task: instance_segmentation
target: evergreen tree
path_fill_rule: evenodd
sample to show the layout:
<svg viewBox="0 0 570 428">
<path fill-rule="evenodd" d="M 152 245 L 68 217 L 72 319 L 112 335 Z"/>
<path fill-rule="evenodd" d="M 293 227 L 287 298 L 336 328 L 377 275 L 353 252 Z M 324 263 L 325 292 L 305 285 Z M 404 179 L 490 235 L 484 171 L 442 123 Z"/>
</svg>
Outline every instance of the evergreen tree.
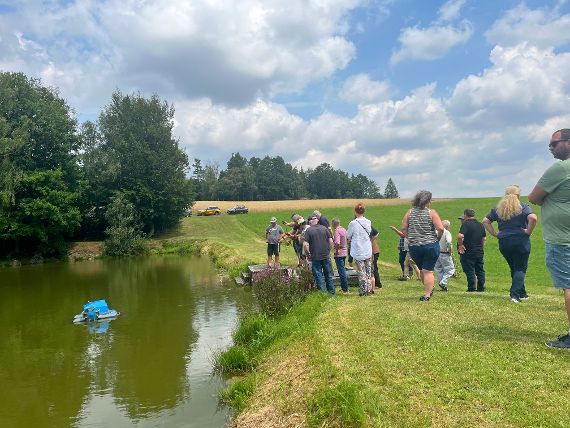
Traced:
<svg viewBox="0 0 570 428">
<path fill-rule="evenodd" d="M 399 194 L 394 182 L 391 178 L 389 178 L 384 192 L 384 197 L 387 199 L 395 199 L 399 198 Z"/>
</svg>

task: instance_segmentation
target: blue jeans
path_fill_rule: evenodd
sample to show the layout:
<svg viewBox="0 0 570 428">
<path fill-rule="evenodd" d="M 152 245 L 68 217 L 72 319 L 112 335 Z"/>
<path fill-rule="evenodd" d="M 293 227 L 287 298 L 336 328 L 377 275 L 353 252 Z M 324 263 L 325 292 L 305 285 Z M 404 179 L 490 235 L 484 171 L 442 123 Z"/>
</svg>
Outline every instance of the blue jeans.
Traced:
<svg viewBox="0 0 570 428">
<path fill-rule="evenodd" d="M 529 236 L 520 234 L 522 235 L 510 236 L 505 238 L 499 239 L 499 248 L 501 253 L 509 265 L 512 281 L 510 292 L 510 297 L 518 299 L 527 297 L 527 293 L 524 285 L 531 247 Z"/>
<path fill-rule="evenodd" d="M 484 261 L 483 256 L 478 257 L 476 256 L 468 256 L 463 254 L 459 256 L 462 267 L 467 279 L 467 285 L 468 291 L 485 291 L 485 280 Z"/>
<path fill-rule="evenodd" d="M 560 289 L 570 289 L 570 245 L 556 244 L 545 242 L 546 258 L 546 264 L 554 283 L 554 287 Z"/>
<path fill-rule="evenodd" d="M 346 257 L 335 257 L 335 262 L 337 269 L 340 281 L 340 283 L 342 291 L 348 291 L 349 287 L 348 286 L 348 282 L 345 267 L 345 263 Z"/>
<path fill-rule="evenodd" d="M 335 295 L 335 290 L 333 282 L 332 272 L 332 268 L 330 258 L 322 260 L 312 260 L 311 268 L 313 275 L 315 279 L 316 285 L 319 290 L 324 292 L 325 290 L 323 282 L 325 282 L 326 282 L 326 287 L 328 291 L 331 295 Z M 324 281 L 323 280 L 323 273 L 324 275 Z"/>
</svg>

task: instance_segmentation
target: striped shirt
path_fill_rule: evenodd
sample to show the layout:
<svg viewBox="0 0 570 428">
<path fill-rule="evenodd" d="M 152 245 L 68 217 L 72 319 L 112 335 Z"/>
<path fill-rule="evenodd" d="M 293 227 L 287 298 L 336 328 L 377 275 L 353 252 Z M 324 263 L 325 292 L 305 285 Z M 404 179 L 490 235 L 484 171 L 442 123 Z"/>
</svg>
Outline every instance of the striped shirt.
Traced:
<svg viewBox="0 0 570 428">
<path fill-rule="evenodd" d="M 410 213 L 408 221 L 408 238 L 410 246 L 418 246 L 438 242 L 436 230 L 430 215 L 430 210 L 427 208 L 422 209 L 415 207 L 413 207 Z"/>
</svg>

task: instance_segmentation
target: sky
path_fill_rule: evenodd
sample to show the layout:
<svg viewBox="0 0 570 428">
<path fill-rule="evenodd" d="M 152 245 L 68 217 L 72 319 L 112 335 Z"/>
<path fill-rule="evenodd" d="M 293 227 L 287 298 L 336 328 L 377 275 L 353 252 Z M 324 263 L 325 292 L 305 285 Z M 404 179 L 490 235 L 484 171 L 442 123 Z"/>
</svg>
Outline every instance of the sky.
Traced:
<svg viewBox="0 0 570 428">
<path fill-rule="evenodd" d="M 95 120 L 117 89 L 123 93 L 157 94 L 176 108 L 174 134 L 190 158 L 224 167 L 232 153 L 239 152 L 246 157 L 281 156 L 289 163 L 307 169 L 325 162 L 350 173 L 367 175 L 383 189 L 390 176 L 403 197 L 410 197 L 419 189 L 431 190 L 435 197 L 500 196 L 508 184 L 519 184 L 526 195 L 553 160 L 547 145 L 553 131 L 570 127 L 570 6 L 568 1 L 460 0 L 102 0 L 0 0 L 0 71 L 20 71 L 58 89 L 80 121 Z"/>
</svg>

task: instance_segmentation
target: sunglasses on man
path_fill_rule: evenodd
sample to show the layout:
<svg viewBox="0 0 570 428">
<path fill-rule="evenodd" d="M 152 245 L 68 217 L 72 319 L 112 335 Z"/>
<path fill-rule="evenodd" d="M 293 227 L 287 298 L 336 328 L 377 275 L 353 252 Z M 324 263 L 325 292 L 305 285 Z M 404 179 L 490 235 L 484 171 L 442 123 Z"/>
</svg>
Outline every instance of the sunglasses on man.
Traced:
<svg viewBox="0 0 570 428">
<path fill-rule="evenodd" d="M 557 144 L 561 142 L 565 142 L 570 141 L 570 139 L 560 139 L 558 140 L 554 140 L 550 141 L 549 146 L 553 148 L 557 146 Z"/>
</svg>

